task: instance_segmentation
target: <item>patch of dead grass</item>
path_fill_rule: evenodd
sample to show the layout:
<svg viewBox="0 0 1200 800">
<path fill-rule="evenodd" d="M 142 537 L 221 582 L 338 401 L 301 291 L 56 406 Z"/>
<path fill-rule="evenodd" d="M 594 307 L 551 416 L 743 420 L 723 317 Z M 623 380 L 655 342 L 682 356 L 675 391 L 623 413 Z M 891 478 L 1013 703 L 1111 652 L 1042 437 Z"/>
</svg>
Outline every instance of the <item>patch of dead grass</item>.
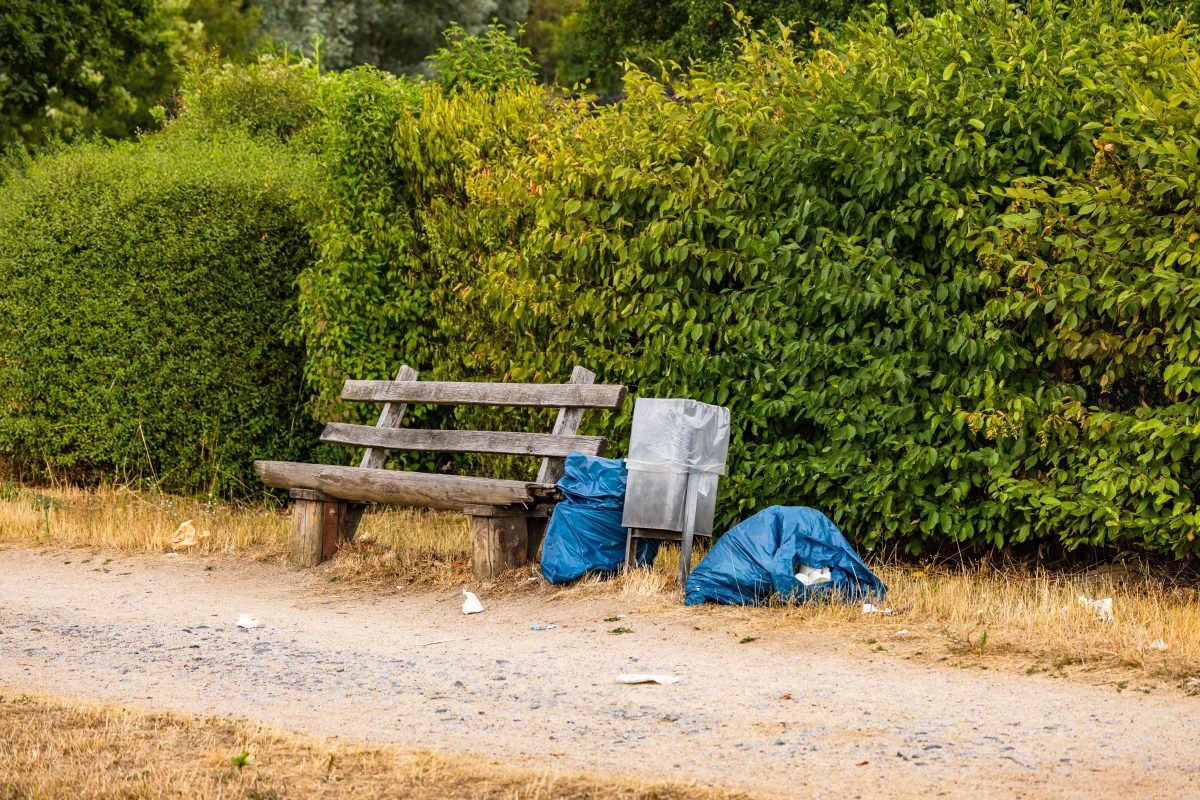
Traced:
<svg viewBox="0 0 1200 800">
<path fill-rule="evenodd" d="M 322 798 L 429 798 L 485 800 L 507 798 L 589 800 L 734 800 L 748 795 L 682 783 L 642 783 L 515 767 L 479 758 L 383 748 L 278 731 L 227 719 L 143 712 L 117 706 L 16 693 L 0 688 L 0 742 L 5 743 L 0 765 L 0 796 L 6 800 L 69 797 L 77 800 L 175 798 L 218 798 L 265 800 L 287 797 Z"/>
<path fill-rule="evenodd" d="M 192 520 L 198 531 L 209 531 L 211 535 L 187 552 L 202 555 L 241 553 L 265 559 L 285 553 L 291 519 L 284 511 L 260 506 L 238 505 L 116 487 L 87 490 L 69 487 L 35 489 L 0 483 L 0 542 L 31 547 L 82 548 L 128 552 L 161 552 L 171 549 L 171 538 L 184 520 Z"/>
</svg>

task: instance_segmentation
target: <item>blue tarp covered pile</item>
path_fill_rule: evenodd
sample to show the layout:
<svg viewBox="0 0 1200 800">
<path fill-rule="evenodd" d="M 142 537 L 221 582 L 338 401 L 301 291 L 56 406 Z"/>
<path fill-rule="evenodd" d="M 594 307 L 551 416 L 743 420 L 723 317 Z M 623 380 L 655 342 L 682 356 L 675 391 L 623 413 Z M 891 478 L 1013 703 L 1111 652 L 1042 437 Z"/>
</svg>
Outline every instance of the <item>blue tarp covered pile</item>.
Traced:
<svg viewBox="0 0 1200 800">
<path fill-rule="evenodd" d="M 569 582 L 589 573 L 614 574 L 625 559 L 626 531 L 621 525 L 628 470 L 623 459 L 610 459 L 571 453 L 566 458 L 563 478 L 557 484 L 565 499 L 556 505 L 546 533 L 541 554 L 541 572 L 548 582 L 556 584 Z M 637 544 L 637 561 L 640 566 L 652 563 L 660 543 L 652 540 L 640 540 Z"/>
<path fill-rule="evenodd" d="M 832 521 L 813 508 L 772 506 L 740 523 L 719 538 L 702 562 L 691 574 L 686 583 L 686 604 L 690 606 L 708 602 L 739 605 L 761 605 L 777 595 L 781 600 L 808 601 L 827 598 L 855 602 L 870 598 L 882 600 L 888 589 L 864 564 Z M 806 586 L 797 576 L 798 571 L 829 570 L 828 580 Z"/>
</svg>

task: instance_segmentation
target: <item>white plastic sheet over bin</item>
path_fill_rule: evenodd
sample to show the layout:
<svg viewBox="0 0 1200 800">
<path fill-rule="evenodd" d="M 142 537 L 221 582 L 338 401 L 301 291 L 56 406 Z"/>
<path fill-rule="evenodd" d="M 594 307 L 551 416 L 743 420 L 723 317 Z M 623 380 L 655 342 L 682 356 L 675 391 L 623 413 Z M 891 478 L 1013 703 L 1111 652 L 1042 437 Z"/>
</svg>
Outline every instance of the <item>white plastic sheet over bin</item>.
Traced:
<svg viewBox="0 0 1200 800">
<path fill-rule="evenodd" d="M 688 399 L 664 399 L 638 398 L 635 404 L 627 467 L 629 471 L 622 525 L 630 529 L 631 540 L 641 534 L 657 531 L 678 533 L 683 547 L 681 554 L 681 581 L 686 580 L 692 535 L 712 535 L 718 476 L 725 473 L 730 431 L 730 411 L 726 408 Z"/>
</svg>

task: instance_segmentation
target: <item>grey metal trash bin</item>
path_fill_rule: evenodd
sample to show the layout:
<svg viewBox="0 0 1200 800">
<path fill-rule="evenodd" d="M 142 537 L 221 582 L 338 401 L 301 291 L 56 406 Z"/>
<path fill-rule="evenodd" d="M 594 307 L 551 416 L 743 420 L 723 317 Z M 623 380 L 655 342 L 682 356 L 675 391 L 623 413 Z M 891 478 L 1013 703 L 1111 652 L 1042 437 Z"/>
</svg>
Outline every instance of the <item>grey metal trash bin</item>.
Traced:
<svg viewBox="0 0 1200 800">
<path fill-rule="evenodd" d="M 627 554 L 633 554 L 635 538 L 648 538 L 681 541 L 680 583 L 685 582 L 689 570 L 693 536 L 712 536 L 718 478 L 725 470 L 729 442 L 730 414 L 727 408 L 687 399 L 638 398 L 635 405 L 627 466 L 629 470 L 622 523 L 628 530 Z"/>
</svg>

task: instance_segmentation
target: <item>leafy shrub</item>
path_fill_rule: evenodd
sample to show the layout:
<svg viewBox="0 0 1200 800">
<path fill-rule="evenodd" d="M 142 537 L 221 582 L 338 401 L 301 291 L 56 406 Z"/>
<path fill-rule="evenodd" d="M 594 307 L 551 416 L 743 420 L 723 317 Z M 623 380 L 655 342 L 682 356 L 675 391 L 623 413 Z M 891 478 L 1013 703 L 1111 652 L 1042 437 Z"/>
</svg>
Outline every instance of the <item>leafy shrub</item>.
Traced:
<svg viewBox="0 0 1200 800">
<path fill-rule="evenodd" d="M 321 398 L 334 399 L 346 377 L 389 378 L 404 361 L 433 374 L 463 374 L 459 351 L 447 352 L 448 341 L 492 340 L 493 331 L 480 328 L 478 305 L 466 290 L 477 270 L 480 230 L 467 188 L 480 164 L 501 160 L 510 148 L 524 146 L 525 131 L 548 114 L 548 99 L 539 88 L 528 83 L 491 92 L 466 90 L 446 94 L 436 84 L 414 85 L 368 67 L 341 74 L 318 141 L 327 174 L 311 204 L 317 260 L 300 278 L 300 327 L 308 347 L 307 376 Z M 356 411 L 327 405 L 317 415 L 327 417 Z"/>
<path fill-rule="evenodd" d="M 1086 173 L 1094 161 L 1096 135 L 1144 102 L 1137 93 L 1162 82 L 1165 69 L 1196 70 L 1185 32 L 1167 35 L 1169 55 L 1146 60 L 1152 32 L 1113 3 L 1086 2 L 1069 9 L 968 0 L 955 11 L 905 20 L 901 36 L 881 16 L 849 27 L 834 49 L 804 57 L 791 43 L 752 38 L 737 62 L 717 76 L 698 72 L 666 88 L 635 70 L 626 80 L 627 100 L 618 108 L 559 113 L 528 135 L 533 146 L 504 169 L 489 164 L 477 190 L 487 237 L 486 271 L 473 288 L 495 322 L 517 327 L 502 343 L 457 345 L 516 374 L 563 374 L 577 360 L 647 396 L 688 396 L 732 406 L 736 429 L 721 515 L 725 524 L 770 503 L 819 505 L 867 547 L 889 542 L 915 552 L 949 543 L 997 546 L 1047 537 L 1065 543 L 1192 552 L 1194 457 L 1181 448 L 1193 413 L 1183 394 L 1189 350 L 1167 372 L 1155 352 L 1117 329 L 1107 345 L 1142 373 L 1161 374 L 1166 393 L 1183 401 L 1139 407 L 1129 425 L 1111 416 L 1098 371 L 1066 377 L 1051 343 L 1071 336 L 1030 323 L 996 273 L 997 225 L 1015 224 L 1006 191 L 1034 175 L 1053 182 Z M 1170 449 L 1154 449 L 1150 471 L 1122 461 L 1123 478 L 1107 479 L 1101 464 L 1113 453 L 1111 441 L 1139 425 L 1171 434 Z M 1001 434 L 980 421 L 1010 410 L 1008 401 L 1034 418 Z M 1063 508 L 1054 485 L 1090 481 L 1087 501 Z M 1146 297 L 1181 289 L 1159 271 L 1141 282 Z M 1154 217 L 1171 202 L 1192 213 L 1182 194 L 1126 213 Z M 1181 120 L 1195 109 L 1194 82 L 1179 81 Z M 1155 191 L 1190 185 L 1166 163 Z M 1157 300 L 1183 330 L 1179 304 Z M 1082 314 L 1065 324 L 1092 340 Z M 608 432 L 619 442 L 627 436 L 627 416 Z M 1078 413 L 1097 421 L 1083 436 Z M 1129 443 L 1140 459 L 1152 450 Z M 1054 425 L 1076 431 L 1047 436 Z"/>
<path fill-rule="evenodd" d="M 583 0 L 578 9 L 561 23 L 558 78 L 568 86 L 591 78 L 593 88 L 609 91 L 619 88 L 625 62 L 632 62 L 643 69 L 652 69 L 654 62 L 674 63 L 688 67 L 734 55 L 740 30 L 752 27 L 775 32 L 781 22 L 806 35 L 815 28 L 835 29 L 871 5 L 870 0 L 743 0 L 732 4 L 724 0 L 669 0 L 652 4 L 638 0 Z M 929 13 L 942 4 L 932 0 L 920 0 L 916 2 L 894 4 L 902 14 L 909 4 Z"/>
<path fill-rule="evenodd" d="M 1123 54 L 1131 80 L 1120 107 L 1095 134 L 1092 164 L 1059 179 L 1025 178 L 1003 192 L 1013 202 L 983 245 L 984 280 L 997 288 L 983 315 L 997 346 L 1021 356 L 1025 368 L 988 392 L 966 418 L 1008 456 L 992 470 L 997 499 L 1020 508 L 1028 521 L 1024 535 L 1058 535 L 1069 544 L 1127 546 L 1132 540 L 1149 549 L 1195 554 L 1198 517 L 1195 489 L 1200 467 L 1194 444 L 1200 431 L 1197 307 L 1200 302 L 1200 210 L 1194 189 L 1200 182 L 1200 142 L 1195 119 L 1200 96 L 1195 80 L 1200 59 L 1188 38 L 1170 33 L 1141 40 Z"/>
<path fill-rule="evenodd" d="M 445 33 L 446 45 L 435 52 L 430 59 L 437 79 L 448 91 L 458 88 L 494 90 L 504 86 L 518 85 L 532 81 L 536 73 L 535 65 L 530 50 L 519 45 L 515 39 L 507 33 L 503 25 L 493 24 L 480 36 L 471 36 L 455 22 Z M 518 27 L 516 35 L 520 37 L 522 30 Z"/>
<path fill-rule="evenodd" d="M 7 182 L 0 206 L 0 461 L 16 472 L 88 481 L 114 476 L 156 478 L 164 489 L 228 494 L 256 491 L 250 461 L 263 455 L 301 457 L 314 440 L 301 379 L 303 349 L 283 343 L 295 315 L 294 279 L 307 259 L 308 240 L 295 212 L 296 194 L 309 177 L 304 164 L 286 151 L 231 135 L 204 141 L 162 136 L 115 146 L 81 146 L 35 160 Z"/>
<path fill-rule="evenodd" d="M 208 54 L 194 58 L 184 75 L 180 92 L 181 107 L 173 125 L 180 132 L 185 131 L 193 136 L 218 135 L 225 131 L 238 130 L 255 135 L 270 135 L 284 142 L 298 135 L 321 115 L 323 81 L 316 66 L 307 61 L 292 62 L 282 57 L 264 56 L 254 63 L 242 65 L 221 62 L 214 54 Z"/>
<path fill-rule="evenodd" d="M 668 86 L 634 69 L 622 105 L 597 109 L 520 88 L 445 94 L 364 72 L 344 77 L 322 138 L 331 178 L 319 202 L 318 263 L 302 277 L 301 320 L 311 385 L 330 400 L 346 375 L 384 377 L 405 360 L 432 376 L 559 380 L 580 362 L 646 396 L 687 396 L 732 406 L 736 423 L 730 475 L 723 485 L 722 525 L 771 503 L 818 505 L 866 547 L 890 543 L 914 552 L 946 545 L 997 546 L 1045 538 L 1063 543 L 1193 553 L 1195 461 L 1182 445 L 1192 423 L 1189 352 L 1168 341 L 1156 315 L 1135 314 L 1145 332 L 1118 325 L 1099 338 L 1130 375 L 1063 360 L 1094 358 L 1101 346 L 1082 312 L 1055 328 L 1022 287 L 1025 274 L 1103 269 L 1088 239 L 1071 257 L 1048 223 L 1062 216 L 1080 228 L 1099 206 L 1052 187 L 1087 189 L 1106 128 L 1132 142 L 1153 132 L 1143 92 L 1174 80 L 1179 123 L 1156 157 L 1162 171 L 1144 199 L 1120 179 L 1131 200 L 1106 248 L 1134 228 L 1188 231 L 1187 171 L 1163 160 L 1177 146 L 1181 163 L 1192 152 L 1183 121 L 1196 100 L 1183 75 L 1196 65 L 1184 30 L 1158 36 L 1115 2 L 1092 0 L 1071 8 L 966 0 L 953 11 L 891 23 L 885 14 L 849 25 L 828 49 L 805 53 L 792 42 L 755 35 L 718 72 L 695 71 Z M 589 426 L 620 443 L 629 435 L 627 414 L 611 419 L 589 414 Z M 1159 269 L 1135 280 L 1144 298 L 1180 291 Z M 1180 342 L 1186 337 L 1185 295 L 1169 309 Z M 1166 253 L 1156 233 L 1136 255 Z M 1153 449 L 1144 440 L 1169 433 L 1169 441 Z M 1109 465 L 1117 438 L 1127 454 Z M 1149 470 L 1126 462 L 1146 457 L 1156 464 Z M 1142 301 L 1167 314 L 1163 299 Z M 1174 345 L 1174 367 L 1160 353 Z"/>
</svg>

